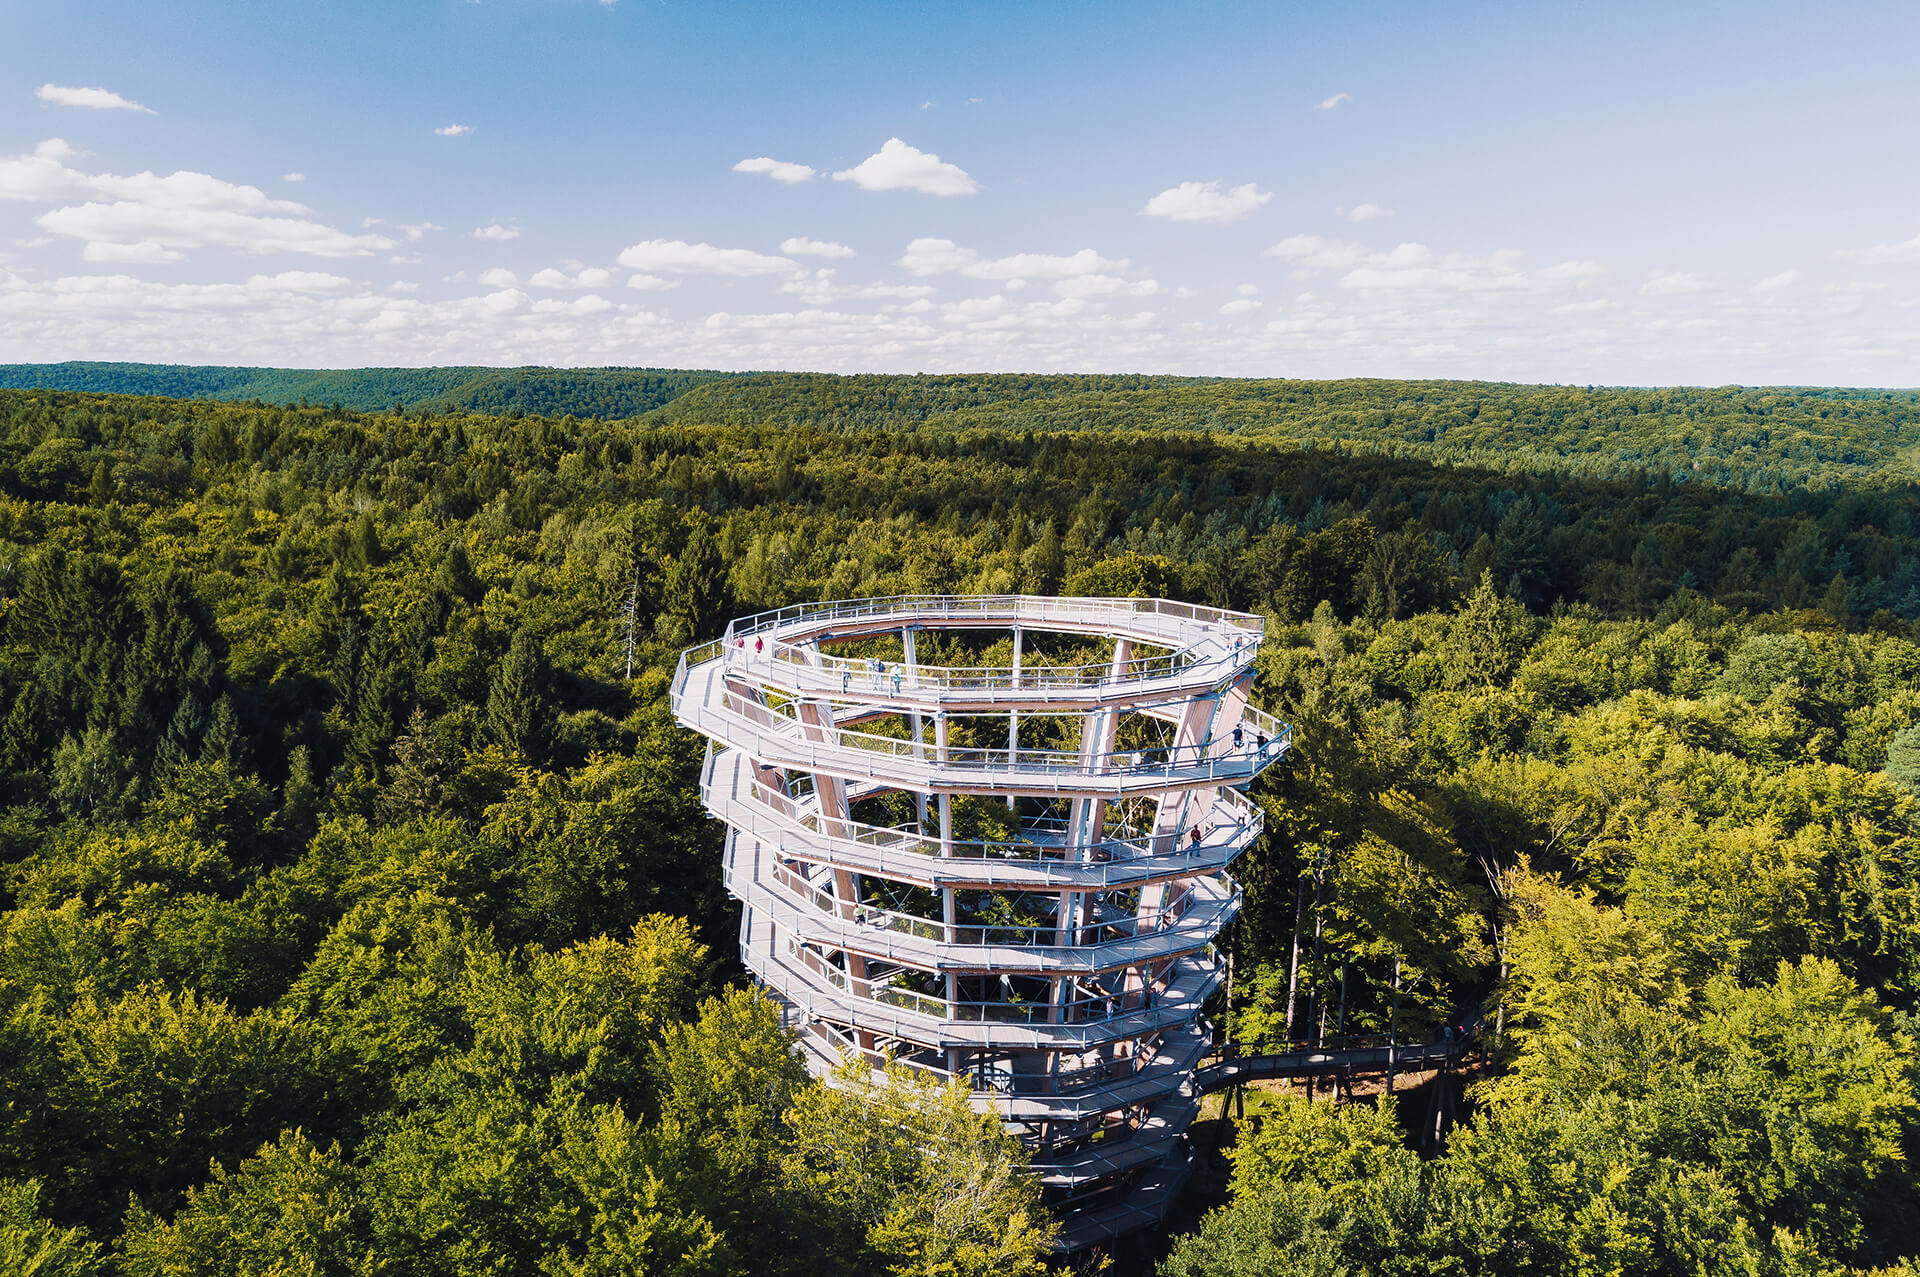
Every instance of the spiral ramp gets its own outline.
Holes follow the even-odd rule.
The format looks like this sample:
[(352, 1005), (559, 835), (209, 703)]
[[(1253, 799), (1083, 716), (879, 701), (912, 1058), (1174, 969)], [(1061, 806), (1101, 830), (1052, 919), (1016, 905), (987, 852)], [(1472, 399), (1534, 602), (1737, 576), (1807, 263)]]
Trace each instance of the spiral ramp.
[[(1291, 731), (1246, 703), (1263, 626), (1260, 617), (1162, 600), (917, 596), (808, 605), (736, 620), (721, 639), (684, 653), (671, 688), (676, 718), (710, 740), (701, 786), (709, 811), (727, 826), (725, 885), (743, 904), (741, 958), (799, 1029), (808, 1065), (823, 1076), (852, 1057), (879, 1069), (887, 1060), (972, 1085), (976, 1107), (997, 1114), (1026, 1145), (1069, 1252), (1158, 1221), (1187, 1175), (1186, 1129), (1198, 1108), (1193, 1073), (1210, 1036), (1202, 1008), (1224, 976), (1211, 944), (1241, 906), (1227, 868), (1262, 832), (1261, 811), (1240, 791), (1289, 749)], [(1048, 651), (1098, 650), (1098, 662), (1067, 665)], [(954, 660), (1008, 647), (1012, 661), (995, 665)]]

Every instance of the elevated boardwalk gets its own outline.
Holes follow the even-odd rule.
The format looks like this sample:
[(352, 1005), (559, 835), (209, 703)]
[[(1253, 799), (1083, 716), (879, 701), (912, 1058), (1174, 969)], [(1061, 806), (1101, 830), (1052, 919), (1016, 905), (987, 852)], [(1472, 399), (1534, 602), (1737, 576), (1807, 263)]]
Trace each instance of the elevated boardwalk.
[(1304, 1046), (1279, 1052), (1240, 1054), (1236, 1051), (1209, 1057), (1194, 1071), (1193, 1086), (1203, 1094), (1259, 1080), (1395, 1072), (1415, 1072), (1458, 1067), (1476, 1045), (1472, 1034), (1448, 1041), (1350, 1046)]

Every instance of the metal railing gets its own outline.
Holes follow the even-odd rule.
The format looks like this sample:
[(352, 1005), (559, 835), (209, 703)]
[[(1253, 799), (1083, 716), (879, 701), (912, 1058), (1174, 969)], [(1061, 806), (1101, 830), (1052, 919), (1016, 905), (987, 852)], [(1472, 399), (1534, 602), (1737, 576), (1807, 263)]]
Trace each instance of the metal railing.
[[(996, 860), (1011, 865), (1031, 865), (1038, 869), (1051, 869), (1070, 864), (1122, 864), (1166, 855), (1155, 850), (1153, 834), (1135, 829), (1091, 843), (1043, 842), (1031, 837), (1018, 840), (951, 840), (909, 830), (828, 818), (769, 785), (752, 778), (746, 786), (748, 800), (767, 808), (790, 828), (798, 828), (826, 840), (881, 852), (897, 851), (934, 859)], [(1230, 822), (1204, 817), (1203, 846), (1252, 841), (1264, 831), (1264, 811), (1237, 793), (1227, 790), (1236, 818)], [(711, 751), (702, 787), (713, 792)], [(784, 831), (777, 827), (752, 831), (770, 836)], [(1182, 841), (1181, 851), (1192, 845)]]
[(936, 1020), (1038, 1025), (1046, 1024), (1085, 1025), (1183, 1004), (1174, 981), (1115, 992), (1082, 992), (1060, 999), (969, 999), (931, 994), (897, 983), (898, 972), (876, 978), (856, 978), (805, 946), (789, 938), (786, 956), (799, 962), (804, 969), (847, 998), (911, 1012)]
[[(1040, 692), (1107, 687), (1167, 679), (1210, 660), (1195, 646), (1160, 655), (1133, 657), (1116, 667), (1110, 662), (1065, 666), (1045, 662), (1015, 666), (934, 666), (830, 655), (810, 646), (798, 646), (777, 640), (762, 651), (748, 646), (743, 635), (722, 650), (728, 667), (758, 675), (761, 667), (774, 666), (768, 673), (779, 674), (781, 666), (791, 667), (790, 681), (817, 689), (852, 694), (854, 690), (890, 691), (897, 696), (903, 692), (1008, 690)], [(1241, 636), (1236, 642), (1219, 644), (1220, 653), (1237, 663), (1239, 657), (1254, 650), (1254, 642)]]
[[(726, 689), (713, 709), (750, 733), (759, 758), (790, 759), (810, 769), (831, 774), (876, 775), (872, 759), (913, 763), (912, 780), (921, 779), (921, 769), (1001, 774), (1020, 772), (1075, 778), (1164, 779), (1179, 785), (1218, 780), (1232, 785), (1248, 779), (1291, 747), (1291, 729), (1278, 724), (1265, 749), (1235, 748), (1223, 740), (1195, 746), (1158, 746), (1090, 755), (1077, 750), (949, 746), (805, 723), (790, 706), (777, 709)], [(719, 732), (733, 744), (744, 744), (737, 732)]]
[(1056, 948), (1087, 948), (1142, 938), (1173, 930), (1197, 906), (1211, 906), (1214, 913), (1234, 913), (1242, 897), (1238, 884), (1225, 883), (1219, 894), (1190, 888), (1180, 891), (1165, 909), (1086, 923), (1063, 929), (1054, 924), (1010, 925), (979, 923), (947, 923), (862, 902), (849, 906), (831, 891), (776, 863), (766, 880), (778, 884), (793, 897), (842, 922), (890, 931), (940, 944), (965, 947)]
[(796, 604), (736, 619), (729, 623), (722, 641), (746, 635), (757, 635), (800, 621), (869, 620), (876, 617), (1004, 619), (1009, 628), (1016, 624), (1043, 628), (1048, 621), (1111, 626), (1115, 620), (1162, 616), (1178, 622), (1227, 627), (1263, 634), (1265, 621), (1259, 615), (1158, 598), (1133, 599), (1019, 595), (904, 595)]

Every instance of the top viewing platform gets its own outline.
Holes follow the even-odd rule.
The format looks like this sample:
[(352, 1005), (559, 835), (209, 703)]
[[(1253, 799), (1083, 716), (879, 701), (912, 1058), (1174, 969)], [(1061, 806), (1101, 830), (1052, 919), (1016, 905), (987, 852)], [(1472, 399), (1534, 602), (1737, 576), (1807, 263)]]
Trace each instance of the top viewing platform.
[[(1252, 665), (1264, 624), (1258, 615), (1160, 599), (1065, 598), (1011, 595), (1007, 596), (903, 596), (794, 606), (735, 620), (721, 638), (685, 654), (688, 666), (722, 660), (729, 679), (799, 696), (877, 696), (908, 707), (965, 711), (1102, 706), (1196, 695), (1236, 679)], [(951, 667), (918, 663), (911, 654), (894, 661), (832, 654), (827, 645), (897, 633), (905, 629), (1010, 631), (1015, 635), (1014, 662), (1008, 665)], [(1019, 639), (1025, 631), (1119, 638), (1160, 651), (1086, 665), (1024, 664)]]

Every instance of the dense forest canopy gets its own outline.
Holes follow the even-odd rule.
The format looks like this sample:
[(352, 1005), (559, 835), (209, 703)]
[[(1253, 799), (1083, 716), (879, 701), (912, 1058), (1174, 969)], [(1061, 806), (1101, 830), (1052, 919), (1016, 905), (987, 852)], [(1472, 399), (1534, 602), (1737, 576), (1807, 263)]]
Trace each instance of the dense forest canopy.
[(309, 401), (363, 411), (401, 407), (429, 411), (469, 410), (494, 413), (520, 412), (624, 418), (644, 414), (694, 387), (729, 374), (686, 370), (613, 368), (583, 369), (465, 367), (340, 369), (330, 370), (76, 362), (50, 365), (0, 365), (0, 388), (69, 390), (292, 405)]
[(739, 374), (647, 369), (464, 368), (305, 370), (92, 363), (0, 366), (0, 386), (240, 401), (334, 404), (357, 410), (520, 412), (611, 419), (653, 415), (652, 425), (810, 426), (832, 430), (934, 426), (950, 429), (1230, 434), (1286, 445), (1345, 442), (1408, 456), (1504, 469), (1556, 471), (1600, 478), (1658, 475), (1762, 492), (1891, 478), (1920, 479), (1920, 391), (1790, 387), (1616, 388), (1443, 381), (1311, 381), (1108, 375), (916, 375)]
[(767, 1003), (739, 986), (716, 831), (696, 794), (701, 745), (671, 724), (663, 693), (677, 653), (739, 612), (815, 598), (917, 592), (1158, 593), (1267, 613), (1258, 699), (1296, 726), (1295, 752), (1256, 789), (1270, 832), (1237, 869), (1248, 903), (1228, 940), (1242, 977), (1220, 1019), (1245, 1041), (1428, 1028), (1485, 1009), (1498, 1025), (1497, 1066), (1443, 1157), (1411, 1153), (1389, 1107), (1283, 1104), (1240, 1132), (1230, 1202), (1172, 1248), (1167, 1272), (1839, 1272), (1912, 1265), (1920, 1232), (1915, 1012), (1920, 998), (1920, 532), (1913, 395), (1822, 391), (1598, 391), (1411, 383), (1238, 383), (1109, 378), (722, 378), (635, 413), (571, 402), (533, 413), (503, 373), (506, 410), (189, 400), (31, 390), (0, 392), (0, 1254), (45, 1274), (1033, 1272), (1046, 1234), (1009, 1142), (957, 1097), (899, 1077), (834, 1091), (804, 1078)]

